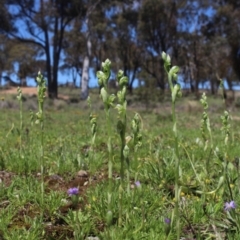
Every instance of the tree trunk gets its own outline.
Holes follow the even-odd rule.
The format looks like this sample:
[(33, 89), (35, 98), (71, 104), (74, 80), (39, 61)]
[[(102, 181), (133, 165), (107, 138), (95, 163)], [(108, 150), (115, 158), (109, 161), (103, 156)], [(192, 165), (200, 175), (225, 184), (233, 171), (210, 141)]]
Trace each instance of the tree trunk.
[(52, 99), (56, 99), (58, 96), (58, 85), (56, 79), (57, 78), (53, 78), (51, 82), (48, 86), (48, 97)]
[(196, 93), (196, 97), (198, 95), (199, 91), (199, 80), (200, 79), (196, 78), (194, 84), (195, 82), (194, 87), (194, 92)]
[(57, 53), (54, 52), (53, 68), (52, 71), (52, 79), (49, 90), (48, 94), (49, 98), (54, 99), (58, 98), (58, 61), (57, 57), (58, 59)]
[(85, 100), (88, 98), (88, 94), (89, 76), (90, 59), (91, 55), (92, 45), (90, 37), (89, 19), (89, 16), (87, 16), (86, 20), (87, 30), (86, 34), (87, 42), (87, 53), (85, 57), (84, 57), (82, 70), (81, 85), (81, 99)]
[[(55, 17), (54, 30), (54, 35), (53, 40), (54, 44), (53, 49), (53, 61), (52, 76), (52, 80), (49, 94), (49, 98), (51, 98), (53, 99), (58, 97), (58, 67), (59, 57), (58, 53), (59, 35), (59, 26), (58, 28), (59, 22), (57, 21), (59, 21), (58, 17)], [(59, 47), (60, 49), (60, 46)]]
[[(53, 49), (53, 64), (52, 73), (51, 86), (50, 86), (48, 94), (49, 98), (50, 98), (54, 99), (58, 97), (58, 64), (59, 58), (57, 50), (57, 46), (55, 41), (57, 41), (58, 40), (56, 35), (55, 34), (55, 39)], [(56, 29), (58, 29), (57, 26)]]
[(163, 91), (165, 91), (165, 85), (164, 80), (164, 76), (161, 76), (159, 80), (159, 78), (157, 78), (157, 86)]
[(213, 95), (217, 94), (216, 93), (216, 87), (217, 89), (216, 83), (214, 78), (210, 79), (211, 93)]
[[(50, 85), (48, 89), (48, 97), (54, 99), (58, 97), (58, 69), (59, 65), (60, 53), (62, 48), (62, 44), (64, 28), (63, 20), (61, 18), (59, 23), (59, 18), (57, 17), (55, 17), (54, 32), (54, 37), (53, 56), (53, 67), (51, 70), (51, 80)], [(59, 25), (60, 23), (60, 31), (59, 29)]]
[(24, 87), (28, 86), (27, 85), (26, 77), (22, 78), (20, 80), (20, 86)]
[[(165, 78), (164, 71), (165, 71), (163, 67), (163, 64), (160, 64), (160, 69), (161, 73), (160, 77), (157, 77), (156, 81), (157, 79), (157, 86), (163, 91), (165, 91)], [(162, 60), (161, 63), (163, 63)]]
[(91, 38), (91, 34), (89, 20), (90, 16), (92, 12), (101, 1), (102, 0), (97, 0), (99, 1), (95, 1), (95, 3), (89, 7), (89, 8), (86, 15), (86, 19), (85, 21), (87, 29), (85, 34), (87, 42), (87, 46), (86, 44), (87, 49), (87, 53), (85, 57), (84, 58), (82, 70), (81, 85), (81, 91), (80, 98), (84, 100), (88, 98), (88, 94), (89, 76), (89, 72), (91, 56), (92, 47)]
[(132, 95), (133, 93), (133, 84), (134, 82), (137, 69), (137, 67), (135, 67), (133, 71), (133, 73), (131, 77), (131, 79), (128, 84), (128, 89), (130, 94)]
[(45, 48), (44, 48), (46, 56), (46, 64), (47, 80), (48, 95), (50, 98), (54, 98), (54, 95), (56, 95), (56, 93), (54, 93), (52, 70), (51, 64), (50, 49), (49, 42), (48, 31), (46, 30), (44, 31), (45, 39)]
[(230, 91), (233, 91), (233, 85), (231, 79), (228, 77), (226, 77), (226, 82), (227, 80), (228, 87)]
[(88, 92), (89, 76), (89, 72), (90, 58), (87, 54), (84, 58), (83, 65), (82, 73), (81, 84), (81, 99), (86, 100), (88, 96)]
[[(72, 71), (73, 87), (74, 88), (76, 88), (77, 72), (78, 71), (73, 68)], [(76, 70), (76, 74), (75, 72)]]

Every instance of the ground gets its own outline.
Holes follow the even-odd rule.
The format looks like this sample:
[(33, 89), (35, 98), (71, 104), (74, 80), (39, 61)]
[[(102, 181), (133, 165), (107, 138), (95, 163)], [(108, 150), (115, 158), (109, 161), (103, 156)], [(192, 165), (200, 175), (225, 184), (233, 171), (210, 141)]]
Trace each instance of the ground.
[[(37, 87), (21, 87), (22, 93), (27, 95), (34, 96), (32, 95), (37, 95)], [(16, 94), (17, 92), (17, 87), (10, 87), (10, 88), (2, 90), (2, 92), (1, 90), (2, 94)], [(67, 101), (68, 97), (67, 95), (59, 94), (59, 98), (64, 99), (66, 99)]]
[[(147, 101), (146, 95), (137, 95), (137, 89), (133, 95), (128, 95), (128, 119), (127, 140), (132, 133), (130, 127), (136, 111), (140, 114), (141, 122), (142, 145), (137, 152), (133, 151), (133, 141), (129, 141), (131, 163), (130, 194), (121, 189), (127, 189), (127, 181), (120, 185), (119, 177), (120, 161), (120, 144), (116, 129), (118, 121), (116, 109), (111, 109), (112, 149), (114, 158), (113, 181), (108, 181), (108, 148), (106, 136), (108, 127), (98, 89), (90, 89), (92, 104), (91, 109), (85, 101), (79, 100), (79, 89), (59, 88), (59, 96), (68, 100), (59, 99), (55, 100), (46, 99), (44, 111), (44, 132), (30, 117), (34, 117), (38, 110), (36, 87), (21, 88), (24, 96), (23, 103), (23, 117), (19, 112), (19, 103), (16, 98), (17, 87), (0, 91), (0, 130), (0, 181), (2, 185), (0, 193), (0, 210), (1, 214), (0, 229), (0, 239), (16, 239), (20, 236), (30, 239), (131, 239), (158, 239), (166, 234), (166, 219), (170, 219), (174, 204), (174, 168), (173, 153), (174, 139), (172, 131), (171, 101), (168, 93), (160, 100), (156, 99)], [(223, 134), (221, 117), (226, 107), (221, 97), (208, 95), (209, 110), (213, 139), (213, 152), (210, 143), (201, 142), (202, 136), (201, 126), (203, 108), (195, 95), (185, 94), (177, 103), (177, 114), (180, 152), (182, 177), (181, 201), (182, 239), (211, 239), (221, 233), (222, 239), (237, 239), (234, 222), (229, 220), (224, 208), (224, 203), (233, 200), (239, 205), (239, 186), (236, 180), (239, 172), (234, 168), (235, 161), (239, 159), (239, 110), (240, 104), (233, 103), (231, 114), (233, 121), (230, 121), (233, 131), (226, 147)], [(200, 192), (202, 183), (206, 192), (216, 190), (222, 173), (222, 160), (227, 148), (226, 156), (232, 164), (228, 182), (217, 195), (205, 195), (201, 198)], [(68, 189), (79, 187), (78, 204), (68, 195)], [(113, 218), (110, 225), (105, 214), (109, 212), (108, 199), (111, 192)], [(97, 128), (96, 142), (92, 132), (93, 122), (88, 119), (96, 116)], [(41, 133), (44, 133), (44, 158), (41, 157)], [(46, 174), (41, 175), (40, 167), (45, 164)], [(140, 188), (135, 185), (135, 179), (141, 182)], [(173, 228), (171, 239), (177, 239)], [(29, 109), (35, 114), (29, 116)], [(201, 185), (195, 179), (202, 179)], [(227, 238), (232, 234), (235, 238)], [(42, 181), (45, 187), (42, 191)], [(208, 169), (215, 169), (211, 173)]]

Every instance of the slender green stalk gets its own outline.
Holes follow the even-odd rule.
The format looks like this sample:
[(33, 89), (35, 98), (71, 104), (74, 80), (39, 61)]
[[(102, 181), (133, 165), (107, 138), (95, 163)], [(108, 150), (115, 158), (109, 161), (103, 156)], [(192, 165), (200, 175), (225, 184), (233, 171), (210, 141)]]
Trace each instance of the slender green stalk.
[(41, 186), (42, 200), (42, 204), (44, 200), (44, 179), (45, 169), (44, 150), (44, 121), (43, 108), (46, 90), (46, 86), (45, 85), (46, 83), (44, 78), (42, 74), (39, 71), (37, 78), (36, 78), (38, 86), (37, 88), (38, 94), (38, 111), (36, 114), (36, 124), (40, 124), (40, 153), (41, 171)]
[(231, 199), (234, 200), (233, 198), (233, 194), (231, 189), (229, 179), (228, 166), (229, 162), (228, 159), (229, 143), (230, 129), (231, 127), (230, 122), (230, 118), (229, 113), (228, 111), (224, 111), (224, 115), (222, 116), (221, 117), (222, 122), (222, 126), (221, 130), (224, 135), (224, 173), (225, 179), (227, 184)]
[[(201, 98), (200, 101), (204, 109), (202, 116), (201, 123), (201, 127), (200, 127), (202, 135), (203, 140), (205, 145), (204, 147), (204, 151), (206, 151), (208, 147), (208, 137), (210, 138), (210, 155), (213, 150), (213, 144), (212, 133), (211, 129), (210, 120), (207, 112), (208, 106), (207, 97), (205, 93), (203, 93)], [(209, 161), (210, 157), (206, 158), (206, 169), (208, 172), (209, 168)], [(208, 135), (207, 134), (208, 131)]]
[(92, 109), (91, 100), (89, 96), (88, 98), (88, 103), (90, 110), (89, 119), (90, 117), (91, 131), (91, 140), (90, 157), (90, 161), (92, 161), (94, 157), (94, 149), (96, 136), (97, 130), (97, 116), (94, 114), (92, 114)]
[(113, 161), (112, 146), (111, 129), (111, 121), (110, 116), (110, 112), (109, 108), (106, 112), (107, 129), (108, 135), (108, 139), (107, 143), (108, 147), (108, 154), (109, 158), (108, 163), (108, 177), (111, 181), (112, 177), (112, 175)]
[(172, 103), (172, 117), (174, 126), (173, 128), (175, 144), (175, 197), (176, 201), (175, 210), (176, 219), (177, 239), (180, 239), (180, 225), (179, 208), (179, 170), (180, 166), (179, 155), (178, 141), (177, 130), (177, 125), (175, 111), (175, 103)]
[(113, 104), (115, 97), (114, 95), (109, 95), (108, 90), (108, 83), (110, 76), (111, 72), (110, 71), (111, 64), (110, 60), (107, 59), (106, 61), (102, 63), (102, 65), (103, 71), (98, 71), (97, 73), (98, 81), (100, 88), (100, 95), (104, 104), (104, 108), (106, 117), (107, 130), (108, 140), (107, 139), (108, 147), (108, 177), (109, 181), (108, 192), (108, 204), (107, 221), (110, 226), (112, 223), (111, 199), (112, 197), (112, 178), (113, 158), (112, 150), (111, 131), (111, 124), (110, 113), (110, 109), (113, 105)]
[(28, 171), (28, 163), (23, 153), (22, 135), (23, 131), (23, 110), (22, 95), (22, 91), (20, 87), (18, 87), (17, 91), (18, 93), (17, 98), (19, 102), (19, 119), (20, 123), (19, 130), (19, 140), (20, 152), (19, 150), (20, 158), (23, 159), (24, 159), (24, 165), (25, 177), (27, 177)]
[(173, 124), (174, 144), (174, 149), (175, 169), (175, 209), (174, 213), (176, 221), (176, 227), (177, 239), (180, 239), (180, 224), (179, 203), (179, 194), (180, 190), (179, 183), (179, 171), (180, 167), (179, 150), (179, 144), (177, 128), (177, 124), (175, 104), (176, 100), (177, 97), (181, 96), (180, 86), (177, 82), (174, 86), (173, 84), (173, 80), (176, 81), (177, 79), (177, 74), (179, 70), (180, 69), (176, 66), (171, 67), (171, 61), (170, 56), (163, 52), (162, 57), (164, 61), (164, 67), (168, 75), (168, 82), (170, 87), (172, 98), (172, 116)]
[(108, 164), (108, 175), (109, 179), (112, 179), (112, 152), (111, 133), (111, 125), (110, 112), (110, 108), (113, 104), (115, 97), (114, 95), (109, 95), (108, 92), (108, 83), (110, 76), (110, 70), (111, 64), (110, 60), (107, 59), (106, 61), (102, 63), (102, 65), (103, 71), (98, 71), (97, 73), (98, 81), (100, 88), (100, 95), (102, 99), (104, 104), (104, 108), (106, 117), (107, 130), (108, 136), (108, 151), (109, 155)]
[(44, 152), (44, 121), (41, 121), (41, 148), (40, 146), (41, 152), (41, 156), (40, 154), (41, 162), (41, 183), (42, 201), (43, 203), (44, 197), (44, 181), (45, 167)]
[[(126, 140), (126, 136), (127, 118), (126, 111), (127, 107), (126, 94), (127, 89), (128, 79), (124, 74), (122, 70), (120, 70), (117, 75), (117, 79), (120, 89), (117, 94), (118, 99), (118, 103), (116, 107), (118, 111), (118, 117), (119, 119), (117, 125), (117, 129), (119, 133), (121, 141), (121, 148), (120, 153), (121, 167), (120, 173), (121, 179), (123, 182), (124, 176), (124, 162), (127, 161), (128, 155), (127, 157), (124, 153), (126, 147), (127, 149)], [(129, 163), (127, 169), (128, 173), (127, 175), (129, 176)], [(129, 178), (128, 181), (129, 183)]]
[[(176, 223), (177, 235), (177, 239), (180, 239), (180, 225), (179, 206), (179, 171), (180, 165), (179, 156), (178, 137), (177, 128), (177, 124), (175, 111), (175, 101), (172, 101), (172, 112), (173, 128), (175, 147), (174, 158), (175, 156), (175, 201), (176, 199), (175, 206), (175, 211)], [(171, 81), (171, 78), (169, 78), (170, 80), (168, 81)]]
[(129, 153), (130, 149), (129, 149), (128, 145), (125, 145), (124, 149), (123, 150), (124, 161), (126, 161), (127, 166), (126, 170), (127, 180), (127, 193), (129, 197), (130, 195), (130, 168)]
[(122, 225), (122, 221), (123, 209), (123, 200), (122, 202), (123, 195), (123, 191), (122, 184), (120, 184), (118, 194), (119, 192), (119, 198), (118, 202), (119, 212), (118, 220), (118, 224), (121, 228)]
[(120, 70), (117, 75), (117, 80), (120, 88), (117, 94), (118, 102), (116, 108), (118, 111), (118, 118), (117, 129), (120, 136), (121, 141), (120, 154), (121, 167), (120, 172), (121, 183), (119, 189), (119, 217), (118, 222), (120, 227), (122, 224), (123, 207), (122, 205), (123, 191), (124, 169), (124, 164), (126, 161), (127, 169), (126, 167), (127, 179), (127, 193), (129, 197), (130, 195), (130, 173), (129, 152), (129, 148), (127, 144), (126, 143), (126, 136), (127, 118), (126, 111), (127, 107), (126, 94), (127, 89), (128, 79), (124, 74), (122, 70)]
[(133, 140), (134, 152), (134, 162), (136, 162), (137, 158), (137, 154), (136, 154), (140, 146), (141, 148), (142, 144), (142, 140), (141, 127), (142, 120), (139, 114), (137, 112), (134, 116), (134, 117), (131, 122), (132, 136)]
[(108, 218), (108, 224), (111, 225), (112, 223), (112, 213), (111, 209), (112, 195), (112, 177), (113, 159), (112, 148), (111, 131), (111, 124), (110, 113), (110, 109), (108, 108), (109, 109), (105, 109), (107, 125), (108, 139), (107, 143), (108, 149), (108, 177), (109, 181), (108, 192), (108, 211), (107, 216), (108, 214), (107, 220)]
[(121, 165), (120, 172), (121, 181), (123, 181), (124, 177), (124, 163), (125, 159), (124, 154), (124, 149), (126, 142), (125, 138), (126, 126), (124, 123), (122, 123), (126, 121), (124, 118), (123, 122), (120, 120), (118, 121), (118, 125), (117, 127), (120, 134), (121, 141), (120, 156)]
[(237, 158), (235, 158), (235, 162), (237, 167), (238, 181), (237, 180), (238, 187), (238, 191), (240, 196), (240, 157)]
[[(230, 119), (230, 115), (228, 111), (227, 112), (227, 107), (226, 103), (224, 86), (223, 81), (222, 79), (218, 79), (220, 80), (220, 84), (219, 86), (221, 91), (223, 103), (225, 107), (225, 110), (223, 116), (221, 116), (222, 123), (222, 127), (221, 130), (224, 136), (224, 148), (225, 146), (224, 153), (224, 174), (228, 188), (230, 195), (231, 199), (234, 200), (232, 190), (230, 186), (228, 168), (228, 159), (229, 143), (229, 139), (231, 130)], [(238, 174), (239, 176), (239, 173)]]
[(19, 102), (19, 118), (20, 122), (19, 131), (19, 137), (20, 153), (21, 158), (22, 156), (22, 137), (23, 121), (23, 112), (22, 97), (22, 92), (21, 88), (18, 87), (17, 91), (18, 93), (17, 98)]

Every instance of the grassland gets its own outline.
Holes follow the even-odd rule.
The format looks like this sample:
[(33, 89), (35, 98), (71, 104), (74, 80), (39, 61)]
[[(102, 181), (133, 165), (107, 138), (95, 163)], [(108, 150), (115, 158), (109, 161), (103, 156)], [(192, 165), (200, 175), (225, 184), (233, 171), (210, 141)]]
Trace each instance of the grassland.
[[(139, 95), (126, 96), (128, 101), (126, 138), (129, 142), (130, 182), (125, 178), (122, 182), (120, 176), (121, 142), (117, 128), (118, 115), (116, 109), (111, 109), (110, 115), (113, 164), (113, 178), (108, 180), (108, 162), (109, 154), (106, 115), (97, 90), (91, 91), (92, 109), (88, 107), (87, 102), (78, 100), (78, 90), (60, 89), (61, 96), (68, 96), (57, 100), (46, 99), (44, 105), (44, 131), (31, 118), (31, 110), (34, 114), (38, 111), (37, 96), (23, 95), (23, 110), (19, 111), (19, 102), (16, 98), (17, 94), (8, 94), (0, 91), (1, 102), (0, 127), (0, 177), (1, 181), (0, 196), (0, 239), (107, 239), (119, 240), (132, 239), (176, 239), (174, 208), (176, 201), (174, 191), (175, 182), (174, 163), (174, 137), (172, 131), (173, 126), (169, 96), (167, 94), (159, 103), (155, 100), (139, 101)], [(192, 96), (180, 98), (176, 105), (179, 144), (180, 172), (179, 182), (180, 188), (180, 215), (181, 239), (240, 239), (239, 207), (240, 203), (240, 152), (239, 148), (240, 132), (239, 122), (240, 118), (237, 108), (232, 108), (228, 122), (231, 126), (227, 143), (222, 119), (225, 109), (221, 97), (208, 97), (208, 113), (213, 141), (207, 133), (204, 139), (201, 128), (201, 124), (203, 109), (199, 101)], [(140, 117), (140, 130), (142, 137), (139, 147), (136, 152), (133, 145), (131, 123), (137, 111)], [(95, 116), (97, 125), (94, 142), (91, 127), (90, 116)], [(78, 188), (77, 194), (68, 194), (70, 188)], [(226, 202), (234, 201), (236, 206), (226, 208)], [(108, 202), (109, 185), (111, 190), (111, 203)], [(43, 160), (45, 172), (41, 168)], [(128, 192), (128, 184), (130, 184), (130, 192)], [(44, 140), (42, 145), (41, 136)], [(110, 213), (111, 220), (108, 219)]]

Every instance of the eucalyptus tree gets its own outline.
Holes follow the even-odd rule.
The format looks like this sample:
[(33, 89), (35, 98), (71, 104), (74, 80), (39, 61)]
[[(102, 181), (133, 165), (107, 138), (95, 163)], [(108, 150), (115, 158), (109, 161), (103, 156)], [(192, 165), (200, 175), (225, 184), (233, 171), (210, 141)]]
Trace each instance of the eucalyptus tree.
[(12, 70), (13, 67), (10, 63), (8, 59), (9, 52), (10, 48), (9, 47), (10, 45), (8, 39), (2, 34), (11, 29), (11, 26), (10, 17), (4, 1), (1, 1), (0, 4), (0, 87), (2, 84), (2, 75), (4, 71), (7, 71)]
[[(230, 76), (227, 79), (230, 88), (233, 81), (237, 79), (240, 80), (240, 1), (238, 0), (232, 1), (234, 0), (228, 0), (216, 1), (209, 0), (208, 3), (213, 6), (215, 12), (214, 13), (212, 21), (208, 24), (206, 30), (216, 37), (221, 37), (227, 40), (227, 43), (229, 47), (229, 51), (227, 57), (223, 55), (222, 57), (229, 65), (228, 72)], [(234, 74), (231, 74), (233, 70)], [(236, 75), (234, 80), (234, 75)], [(232, 77), (232, 81), (230, 80)]]
[(86, 1), (87, 8), (86, 13), (84, 20), (84, 28), (85, 28), (84, 32), (86, 43), (86, 52), (83, 61), (82, 69), (81, 84), (81, 99), (85, 100), (88, 96), (89, 75), (90, 62), (92, 53), (92, 46), (91, 33), (91, 29), (90, 16), (91, 16), (93, 12), (101, 2), (101, 0), (96, 0), (94, 1)]
[(104, 11), (98, 11), (96, 14), (92, 15), (92, 33), (91, 31), (92, 39), (92, 65), (95, 73), (97, 73), (97, 71), (101, 70), (102, 62), (106, 59), (108, 58), (112, 60), (113, 65), (116, 61), (116, 57), (117, 55), (115, 50), (114, 39), (114, 35), (111, 26), (112, 22), (111, 19), (107, 18), (105, 14), (104, 9), (101, 9)]
[(6, 0), (2, 0), (1, 2), (0, 0), (0, 33), (3, 33), (7, 31), (11, 31), (9, 30), (12, 29), (11, 22), (11, 15), (10, 15), (6, 6)]
[(14, 39), (9, 39), (4, 35), (0, 35), (0, 79), (3, 75), (3, 73), (8, 76), (15, 73), (20, 81), (19, 85), (23, 86), (27, 84), (26, 79), (28, 77), (36, 79), (35, 78), (39, 70), (44, 71), (45, 67), (45, 61), (37, 58), (41, 52), (38, 47), (34, 44), (25, 44), (18, 41)]
[(111, 18), (112, 23), (111, 26), (114, 37), (113, 40), (116, 51), (116, 65), (115, 63), (117, 69), (122, 68), (125, 76), (128, 76), (129, 79), (128, 86), (129, 91), (132, 93), (133, 85), (141, 65), (141, 49), (137, 30), (139, 21), (138, 20), (139, 15), (138, 11), (140, 7), (140, 5), (134, 2), (127, 5), (125, 4), (118, 5), (118, 11), (114, 11), (114, 13)]
[(198, 93), (200, 85), (206, 83), (207, 79), (209, 79), (208, 72), (210, 67), (210, 63), (212, 59), (210, 56), (212, 57), (211, 51), (209, 51), (211, 48), (211, 42), (207, 42), (205, 38), (201, 34), (199, 31), (195, 31), (191, 32), (182, 32), (179, 37), (178, 58), (177, 62), (178, 62), (181, 69), (181, 73), (183, 81), (188, 89), (189, 87), (192, 93), (193, 91), (198, 97)]
[[(205, 54), (205, 59), (203, 60), (204, 70), (207, 74), (205, 76), (209, 81), (212, 93), (215, 93), (219, 85), (219, 79), (225, 79), (230, 90), (232, 90), (235, 83), (240, 80), (240, 6), (240, 1), (224, 0), (219, 1), (209, 0), (202, 0), (204, 1), (197, 0), (196, 2), (198, 6), (203, 9), (204, 13), (199, 20), (201, 28), (199, 34), (203, 40), (202, 49), (206, 49)], [(199, 7), (198, 8), (199, 13)]]
[(2, 81), (3, 73), (10, 74), (14, 72), (14, 70), (13, 61), (11, 61), (12, 43), (12, 41), (9, 41), (5, 35), (0, 34), (0, 86), (2, 86)]
[(210, 5), (208, 0), (199, 1), (199, 0), (193, 1), (186, 1), (184, 8), (179, 9), (178, 12), (179, 21), (177, 34), (178, 42), (177, 46), (178, 64), (182, 70), (183, 81), (189, 85), (190, 85), (192, 91), (198, 95), (198, 92), (200, 83), (204, 84), (208, 82), (210, 85), (212, 93), (215, 93), (220, 81), (216, 76), (218, 75), (219, 57), (224, 55), (226, 52), (226, 45), (224, 39), (221, 37), (214, 35), (212, 31), (208, 26), (212, 26), (215, 12), (212, 5)]
[[(98, 1), (85, 1), (85, 7), (86, 13), (84, 16), (80, 15), (76, 18), (74, 20), (71, 25), (71, 30), (65, 33), (64, 48), (64, 58), (63, 63), (60, 68), (63, 71), (72, 71), (73, 77), (74, 85), (76, 85), (77, 76), (80, 76), (81, 93), (80, 96), (83, 100), (88, 96), (89, 74), (89, 69), (92, 68), (95, 70), (95, 74), (101, 67), (101, 62), (105, 59), (112, 56), (109, 51), (105, 50), (110, 48), (112, 36), (109, 36), (108, 24), (106, 16), (106, 10), (105, 5)], [(106, 0), (104, 3), (106, 4)]]
[[(234, 61), (237, 65), (237, 50), (231, 47), (231, 38), (235, 43), (239, 42), (237, 35), (239, 33), (236, 30), (238, 26), (234, 27), (234, 23), (239, 23), (239, 18), (230, 12), (232, 11), (236, 13), (237, 9), (233, 8), (227, 3), (232, 1), (221, 1), (203, 0), (205, 1), (196, 0), (192, 6), (193, 7), (195, 16), (192, 21), (192, 26), (188, 27), (193, 31), (184, 33), (188, 35), (187, 41), (186, 38), (182, 39), (184, 43), (182, 48), (185, 48), (189, 57), (188, 60), (194, 68), (188, 68), (189, 64), (185, 65), (185, 68), (191, 69), (194, 74), (193, 87), (194, 91), (198, 91), (198, 86), (200, 82), (207, 82), (210, 87), (212, 95), (216, 93), (220, 83), (219, 79), (224, 78), (227, 82), (230, 89), (232, 89), (232, 81), (236, 76), (237, 68), (234, 69)], [(232, 39), (232, 34), (236, 35)]]
[[(109, 51), (109, 47), (111, 50), (112, 42), (112, 38), (115, 35), (109, 31), (109, 26), (112, 24), (110, 20), (115, 11), (119, 9), (119, 5), (123, 4), (127, 5), (133, 2), (133, 0), (114, 0), (116, 1), (108, 0), (99, 0), (95, 1), (86, 1), (86, 13), (85, 18), (83, 22), (84, 25), (83, 30), (85, 36), (86, 44), (86, 49), (84, 58), (83, 62), (81, 84), (81, 98), (85, 100), (88, 96), (89, 74), (89, 70), (91, 66), (91, 59), (95, 59), (94, 60), (95, 65), (98, 69), (100, 65), (99, 63), (105, 59), (101, 59), (106, 52), (107, 47), (108, 48), (107, 52), (111, 55), (114, 55), (114, 49), (112, 49), (113, 53)], [(94, 43), (98, 43), (98, 46), (92, 44)], [(102, 27), (105, 26), (105, 29)], [(98, 39), (95, 38), (98, 37)]]
[(71, 73), (73, 82), (73, 86), (76, 87), (77, 83), (77, 78), (81, 78), (82, 72), (83, 59), (85, 54), (86, 48), (86, 43), (84, 34), (81, 32), (82, 26), (82, 24), (78, 17), (72, 23), (72, 27), (71, 31), (67, 31), (65, 34), (63, 51), (64, 55), (63, 62), (60, 66), (60, 70), (64, 73)]
[(11, 50), (12, 56), (13, 57), (12, 61), (18, 65), (18, 69), (16, 71), (17, 76), (20, 82), (21, 87), (22, 86), (26, 86), (27, 84), (27, 78), (29, 77), (34, 79), (35, 80), (37, 76), (37, 74), (40, 70), (43, 74), (46, 74), (45, 68), (46, 62), (45, 60), (41, 60), (39, 57), (42, 55), (42, 51), (37, 45), (33, 44), (26, 44), (19, 42), (14, 41), (16, 42), (15, 43)]
[(143, 0), (139, 2), (141, 6), (139, 10), (139, 25), (138, 29), (139, 35), (141, 42), (142, 48), (145, 49), (142, 57), (144, 60), (142, 63), (142, 69), (148, 73), (156, 82), (155, 86), (160, 88), (164, 90), (166, 86), (164, 75), (163, 62), (161, 58), (162, 51), (170, 53), (173, 47), (176, 42), (176, 37), (178, 21), (177, 22), (178, 8), (176, 1), (150, 0)]
[(74, 0), (65, 1), (63, 0), (16, 0), (4, 0), (8, 7), (8, 11), (12, 20), (13, 28), (11, 32), (7, 32), (11, 37), (23, 43), (34, 44), (41, 48), (44, 52), (46, 60), (46, 66), (48, 86), (48, 94), (50, 98), (57, 98), (58, 92), (58, 71), (63, 45), (64, 33), (68, 28), (70, 23), (75, 17), (84, 12), (84, 9), (80, 1)]

